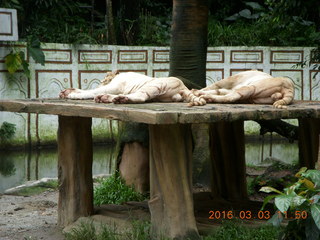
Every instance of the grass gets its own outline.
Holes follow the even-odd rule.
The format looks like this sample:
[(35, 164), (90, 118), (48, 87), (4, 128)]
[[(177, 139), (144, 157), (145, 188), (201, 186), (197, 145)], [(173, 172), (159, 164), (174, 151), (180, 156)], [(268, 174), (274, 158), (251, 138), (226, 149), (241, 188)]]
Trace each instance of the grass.
[(223, 223), (222, 227), (218, 228), (218, 229), (208, 236), (204, 237), (203, 240), (219, 240), (223, 239), (223, 240), (227, 239), (248, 240), (248, 239), (253, 240), (269, 240), (278, 239), (281, 229), (282, 228), (277, 228), (271, 225), (265, 225), (258, 227), (251, 227), (245, 226), (238, 221), (229, 221)]
[(125, 202), (132, 201), (144, 201), (147, 197), (146, 195), (136, 192), (132, 186), (127, 186), (122, 178), (118, 172), (109, 177), (99, 180), (99, 184), (94, 190), (94, 205), (111, 204), (121, 204)]
[[(119, 233), (116, 228), (111, 228), (102, 224), (100, 230), (92, 223), (87, 224), (83, 223), (77, 228), (72, 229), (71, 232), (65, 234), (66, 240), (123, 240), (121, 239), (130, 240), (148, 240), (152, 239), (150, 232), (151, 227), (149, 222), (144, 222), (136, 221), (132, 223), (132, 230), (124, 233)], [(258, 227), (251, 227), (245, 226), (239, 221), (229, 221), (223, 223), (221, 227), (207, 236), (202, 236), (201, 239), (204, 240), (235, 240), (233, 239), (242, 240), (269, 240), (278, 239), (279, 234), (282, 229), (274, 227), (271, 225), (265, 225)], [(170, 240), (167, 238), (161, 237), (160, 240)]]

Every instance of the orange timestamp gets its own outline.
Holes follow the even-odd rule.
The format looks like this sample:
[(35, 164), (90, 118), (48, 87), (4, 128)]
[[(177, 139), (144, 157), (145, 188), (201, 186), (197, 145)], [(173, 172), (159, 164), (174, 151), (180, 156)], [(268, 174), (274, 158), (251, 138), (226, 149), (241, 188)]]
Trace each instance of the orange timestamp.
[(209, 211), (209, 219), (217, 219), (215, 220), (224, 219), (241, 219), (245, 220), (256, 219), (267, 220), (271, 218), (272, 216), (273, 215), (269, 212), (271, 211), (262, 211), (254, 212), (250, 210), (232, 211), (233, 210), (225, 211), (211, 211), (213, 210)]
[[(255, 212), (250, 210), (232, 211), (233, 210), (225, 211), (221, 211), (217, 210), (217, 211), (210, 210), (209, 213), (209, 219), (213, 220), (226, 219), (233, 219), (252, 220), (256, 219), (261, 220), (268, 220), (273, 217), (274, 214), (267, 210), (264, 211), (262, 210)], [(290, 214), (286, 212), (282, 213), (279, 211), (277, 211), (279, 218), (290, 219), (305, 219), (309, 216), (308, 215), (307, 211), (296, 211)]]

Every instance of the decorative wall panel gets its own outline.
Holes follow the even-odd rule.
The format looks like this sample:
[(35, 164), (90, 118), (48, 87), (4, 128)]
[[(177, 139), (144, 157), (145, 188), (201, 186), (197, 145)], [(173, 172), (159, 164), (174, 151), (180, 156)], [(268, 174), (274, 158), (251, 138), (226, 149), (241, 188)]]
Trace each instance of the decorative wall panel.
[(17, 41), (18, 39), (18, 34), (17, 15), (17, 9), (0, 8), (0, 41)]
[(78, 55), (78, 63), (91, 64), (108, 64), (112, 62), (112, 51), (110, 50), (79, 50)]
[(45, 63), (64, 64), (71, 64), (72, 62), (72, 52), (71, 50), (57, 49), (43, 49), (43, 50), (45, 57)]
[(320, 101), (320, 70), (311, 70), (310, 73), (310, 100), (316, 100)]
[(154, 69), (153, 72), (152, 77), (168, 77), (169, 75), (169, 69)]
[(206, 84), (207, 86), (224, 78), (224, 70), (222, 69), (207, 69), (206, 76)]
[[(5, 61), (5, 57), (12, 51), (17, 52), (22, 51), (24, 54), (25, 59), (23, 60), (28, 60), (28, 55), (26, 46), (21, 44), (17, 45), (10, 45), (0, 44), (0, 63), (4, 63)], [(4, 71), (4, 68), (3, 69)]]
[(300, 100), (306, 100), (304, 99), (303, 84), (304, 80), (303, 79), (303, 71), (301, 70), (282, 69), (281, 69), (271, 69), (270, 74), (275, 77), (287, 77), (291, 79), (294, 83), (295, 87), (295, 99)]
[(231, 50), (230, 58), (230, 62), (233, 63), (262, 63), (263, 61), (263, 52), (262, 50), (258, 51), (243, 50), (239, 51)]
[[(36, 98), (54, 98), (58, 97), (60, 91), (66, 88), (72, 87), (72, 70), (36, 70)], [(35, 123), (36, 125), (34, 130), (35, 130), (36, 139), (37, 143), (45, 142), (49, 142), (56, 137), (58, 126), (57, 116), (40, 114), (36, 116)]]
[[(29, 97), (29, 81), (21, 71), (18, 71), (15, 75), (11, 76), (9, 74), (6, 70), (0, 70), (0, 98), (6, 99), (19, 98), (23, 99)], [(30, 114), (22, 113), (1, 112), (0, 117), (0, 127), (3, 122), (8, 122), (16, 125), (16, 130), (14, 138), (16, 139), (16, 143), (21, 144), (26, 144), (28, 140), (29, 132), (28, 133), (29, 125), (28, 123), (29, 115)]]
[(111, 70), (102, 71), (94, 70), (80, 70), (78, 75), (79, 85), (81, 89), (92, 89), (98, 87), (106, 75), (107, 72)]
[(147, 63), (148, 59), (148, 51), (146, 50), (119, 50), (118, 53), (118, 63)]
[(207, 63), (223, 63), (224, 61), (224, 51), (218, 51), (208, 50), (207, 53)]
[(156, 63), (169, 63), (169, 50), (153, 50), (153, 62)]
[(295, 64), (303, 62), (303, 57), (304, 55), (302, 50), (300, 51), (280, 50), (282, 51), (271, 51), (271, 63), (297, 63)]

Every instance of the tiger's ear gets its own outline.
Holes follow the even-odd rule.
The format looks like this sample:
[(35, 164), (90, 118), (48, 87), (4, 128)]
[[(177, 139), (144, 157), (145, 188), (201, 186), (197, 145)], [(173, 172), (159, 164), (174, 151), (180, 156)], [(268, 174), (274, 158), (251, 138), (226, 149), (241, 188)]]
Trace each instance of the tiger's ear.
[(112, 73), (115, 75), (119, 74), (120, 73), (119, 70), (114, 70)]

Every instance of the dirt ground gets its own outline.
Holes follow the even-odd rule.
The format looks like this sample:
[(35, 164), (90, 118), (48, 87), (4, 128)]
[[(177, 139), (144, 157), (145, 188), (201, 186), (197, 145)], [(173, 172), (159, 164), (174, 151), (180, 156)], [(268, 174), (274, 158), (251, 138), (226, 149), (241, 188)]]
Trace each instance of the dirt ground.
[(42, 239), (49, 240), (63, 240), (64, 238), (62, 233), (62, 229), (57, 226), (57, 213), (58, 191), (48, 191), (32, 196), (28, 196), (0, 195), (0, 240), (38, 240)]

